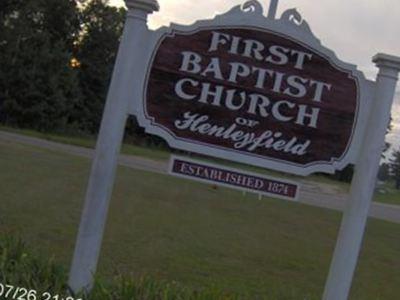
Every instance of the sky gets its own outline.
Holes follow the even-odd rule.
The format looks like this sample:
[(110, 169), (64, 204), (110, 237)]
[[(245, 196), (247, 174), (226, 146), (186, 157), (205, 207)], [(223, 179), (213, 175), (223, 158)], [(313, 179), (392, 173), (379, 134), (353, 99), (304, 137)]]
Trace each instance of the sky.
[[(376, 53), (385, 53), (400, 56), (400, 0), (280, 0), (278, 9), (277, 18), (287, 9), (297, 8), (303, 17), (307, 21), (315, 35), (320, 39), (323, 45), (334, 51), (341, 60), (354, 64), (370, 79), (376, 79), (377, 69), (371, 60)], [(158, 0), (161, 10), (149, 17), (149, 26), (154, 29), (171, 23), (190, 24), (200, 19), (208, 19), (225, 12), (235, 5), (246, 3), (246, 0)], [(387, 137), (388, 141), (393, 145), (392, 149), (400, 149), (400, 84), (398, 84), (392, 114), (394, 119), (393, 130)], [(110, 5), (123, 6), (123, 0), (110, 0)], [(265, 14), (268, 10), (269, 0), (261, 0), (260, 3), (264, 5)]]

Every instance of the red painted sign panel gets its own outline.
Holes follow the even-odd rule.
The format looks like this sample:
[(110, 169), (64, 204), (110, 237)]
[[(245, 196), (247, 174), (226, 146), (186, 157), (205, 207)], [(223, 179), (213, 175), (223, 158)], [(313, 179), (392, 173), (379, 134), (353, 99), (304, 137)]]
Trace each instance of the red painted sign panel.
[(217, 165), (180, 157), (172, 157), (170, 163), (169, 174), (177, 176), (187, 178), (203, 182), (215, 184), (233, 188), (285, 199), (293, 200), (297, 200), (298, 196), (299, 186), (295, 183), (290, 182), (275, 178), (267, 177), (262, 175)]
[(305, 167), (316, 164), (340, 161), (348, 151), (356, 125), (358, 108), (358, 83), (351, 73), (336, 66), (325, 56), (298, 41), (268, 31), (252, 29), (220, 29), (201, 29), (191, 33), (175, 33), (164, 37), (155, 51), (147, 79), (143, 105), (146, 118), (166, 136), (181, 142), (179, 148), (195, 152), (212, 155), (214, 150), (226, 153), (224, 158), (235, 160), (235, 154), (245, 158), (240, 161), (254, 164), (253, 158), (286, 163), (298, 167)]

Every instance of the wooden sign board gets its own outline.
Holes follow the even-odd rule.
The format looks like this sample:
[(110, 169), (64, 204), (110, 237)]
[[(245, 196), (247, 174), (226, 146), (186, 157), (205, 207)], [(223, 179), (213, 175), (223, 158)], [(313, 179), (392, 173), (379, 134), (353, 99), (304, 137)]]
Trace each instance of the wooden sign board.
[[(362, 73), (358, 72), (355, 67), (339, 61), (333, 52), (323, 47), (305, 24), (301, 26), (290, 21), (290, 16), (274, 22), (254, 12), (254, 20), (246, 19), (245, 25), (241, 25), (237, 13), (243, 16), (244, 12), (234, 10), (213, 20), (200, 22), (191, 26), (176, 26), (159, 30), (152, 41), (150, 55), (139, 101), (135, 102), (135, 112), (141, 125), (149, 133), (157, 135), (166, 140), (170, 147), (304, 176), (314, 172), (332, 173), (355, 161), (357, 149), (364, 130), (365, 120), (359, 117), (368, 111), (372, 89)], [(236, 25), (229, 26), (229, 21)]]
[(210, 163), (176, 156), (172, 156), (170, 160), (169, 169), (169, 174), (179, 177), (193, 180), (205, 183), (213, 184), (245, 191), (267, 196), (287, 200), (298, 201), (299, 187), (297, 183), (290, 181), (271, 177), (259, 174)]
[(165, 37), (157, 49), (149, 76), (146, 95), (144, 102), (146, 117), (153, 121), (154, 126), (160, 126), (172, 134), (174, 138), (183, 140), (200, 148), (204, 145), (255, 160), (275, 159), (300, 166), (342, 159), (348, 150), (356, 123), (358, 103), (358, 81), (350, 73), (331, 65), (328, 59), (299, 43), (276, 34), (260, 30), (244, 29), (206, 29), (189, 35), (177, 34)]

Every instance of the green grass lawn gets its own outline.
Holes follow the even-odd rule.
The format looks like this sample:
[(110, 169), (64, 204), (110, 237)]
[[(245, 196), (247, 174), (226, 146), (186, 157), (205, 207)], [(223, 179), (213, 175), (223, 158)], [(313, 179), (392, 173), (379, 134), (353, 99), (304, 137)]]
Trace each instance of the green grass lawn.
[[(96, 142), (96, 137), (92, 136), (82, 136), (64, 135), (53, 133), (47, 133), (26, 129), (20, 129), (2, 126), (0, 124), (0, 130), (24, 135), (32, 137), (44, 139), (50, 141), (66, 144), (87, 148), (95, 148)], [(160, 149), (138, 146), (130, 144), (123, 144), (121, 151), (123, 154), (139, 156), (155, 160), (165, 160), (169, 159), (170, 152)]]
[[(375, 193), (374, 201), (384, 203), (398, 205), (400, 205), (400, 190), (395, 189), (395, 183), (391, 181), (387, 182), (377, 191)], [(380, 192), (379, 190), (383, 190), (385, 192)]]
[[(0, 124), (0, 130), (11, 132), (44, 139), (51, 141), (72, 145), (88, 148), (94, 148), (96, 142), (95, 137), (69, 136), (50, 133), (43, 133), (32, 130), (24, 129), (18, 129), (2, 126)], [(164, 161), (169, 159), (170, 154), (167, 150), (148, 147), (138, 146), (130, 144), (123, 144), (122, 149), (123, 154), (133, 155), (155, 160)], [(240, 164), (220, 159), (200, 157), (201, 160), (209, 161), (247, 170), (267, 175), (279, 177), (284, 179), (297, 180), (301, 180), (304, 178), (294, 175), (286, 174), (253, 166)], [(394, 189), (394, 183), (389, 183), (385, 185), (387, 193), (383, 194), (376, 192), (373, 201), (388, 204), (400, 205), (400, 191)], [(309, 175), (306, 180), (334, 186), (340, 191), (347, 193), (350, 188), (350, 184), (343, 182), (332, 180), (332, 179), (322, 175)]]
[[(95, 148), (96, 141), (94, 136), (87, 136), (85, 137), (81, 136), (63, 135), (52, 133), (45, 133), (27, 129), (20, 129), (3, 126), (0, 125), (0, 130), (11, 132), (56, 142), (88, 148)], [(169, 159), (171, 153), (165, 149), (160, 149), (151, 147), (138, 146), (126, 143), (122, 145), (121, 153), (129, 155), (133, 155), (155, 160), (165, 161)], [(216, 158), (206, 157), (205, 156), (199, 157), (194, 154), (192, 156), (201, 160), (217, 163), (250, 171), (256, 172), (267, 175), (294, 180), (304, 179), (302, 177), (293, 175), (249, 165), (246, 165)], [(317, 175), (310, 175), (307, 179), (320, 183), (335, 185), (340, 190), (346, 192), (349, 188), (349, 184), (333, 180), (325, 176)]]
[[(216, 286), (227, 291), (252, 294), (251, 300), (262, 294), (267, 299), (320, 299), (327, 273), (340, 221), (341, 213), (284, 201), (264, 198), (260, 202), (255, 195), (244, 196), (239, 192), (222, 188), (214, 190), (210, 186), (180, 179), (119, 167), (99, 267), (99, 273), (106, 276), (118, 273), (131, 274), (134, 278), (147, 274), (157, 278), (180, 282), (190, 287)], [(33, 247), (68, 267), (73, 251), (90, 165), (89, 160), (82, 158), (13, 143), (0, 143), (0, 233), (19, 234)], [(351, 295), (351, 300), (397, 299), (400, 292), (400, 225), (371, 219), (368, 226), (359, 265)]]

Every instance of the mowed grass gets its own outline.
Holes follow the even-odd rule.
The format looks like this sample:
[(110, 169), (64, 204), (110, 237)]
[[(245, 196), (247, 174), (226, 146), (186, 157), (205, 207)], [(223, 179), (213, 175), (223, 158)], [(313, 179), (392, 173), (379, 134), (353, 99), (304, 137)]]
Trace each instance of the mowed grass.
[(376, 191), (375, 194), (374, 201), (384, 203), (395, 205), (400, 205), (400, 190), (395, 189), (395, 183), (392, 181), (388, 181), (390, 182), (387, 182)]
[[(220, 188), (216, 190), (209, 186), (167, 176), (133, 170), (121, 167), (118, 171), (117, 179), (110, 210), (98, 273), (105, 276), (121, 273), (131, 275), (136, 278), (146, 275), (165, 280), (175, 281), (194, 288), (215, 286), (224, 290), (241, 294), (250, 294), (249, 299), (320, 299), (328, 270), (340, 221), (340, 213), (284, 201), (264, 198), (260, 201), (257, 196)], [(33, 247), (68, 267), (72, 254), (83, 202), (90, 166), (89, 160), (13, 143), (0, 143), (0, 232), (19, 234)], [(350, 299), (357, 300), (397, 299), (400, 293), (400, 225), (370, 219)]]
[[(87, 148), (94, 149), (96, 145), (96, 136), (86, 136), (70, 135), (53, 133), (39, 132), (34, 130), (13, 128), (0, 125), (0, 130), (8, 132), (15, 133), (31, 137), (38, 138), (54, 142), (71, 145)], [(138, 156), (155, 160), (167, 160), (169, 157), (169, 152), (162, 149), (158, 149), (153, 147), (151, 148), (129, 144), (123, 144), (121, 150), (123, 154)]]
[[(96, 144), (96, 137), (92, 136), (82, 136), (42, 132), (29, 129), (19, 129), (0, 125), (0, 130), (46, 140), (64, 144), (72, 145), (87, 148), (94, 149)], [(302, 180), (303, 177), (266, 169), (250, 165), (246, 165), (226, 160), (196, 155), (191, 153), (191, 157), (210, 162), (217, 163), (231, 167), (242, 169), (267, 175), (274, 176), (291, 180)], [(122, 154), (132, 155), (154, 160), (159, 161), (165, 161), (169, 160), (171, 152), (162, 148), (148, 147), (123, 143), (121, 150)], [(319, 183), (333, 185), (340, 191), (344, 192), (348, 192), (350, 184), (338, 181), (322, 175), (310, 175), (308, 179)]]

